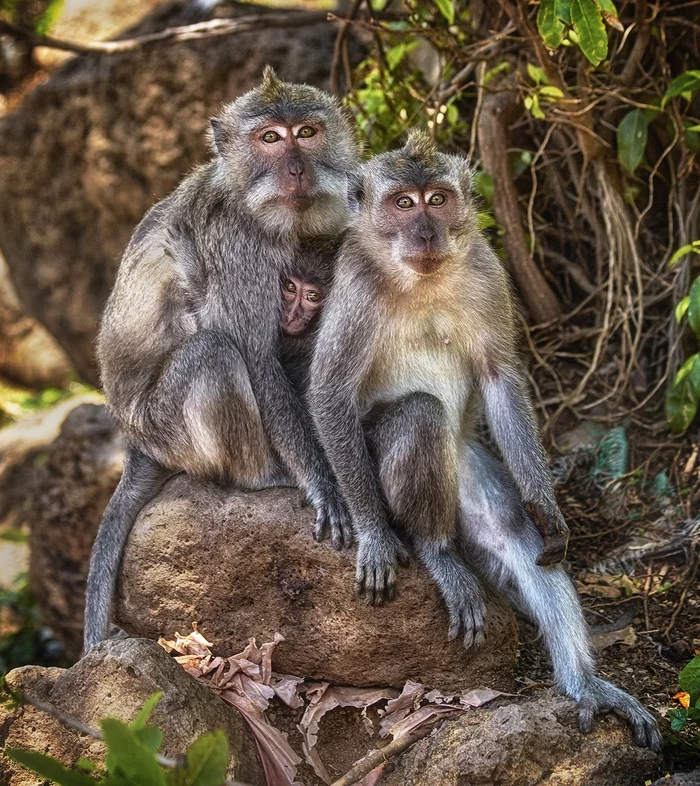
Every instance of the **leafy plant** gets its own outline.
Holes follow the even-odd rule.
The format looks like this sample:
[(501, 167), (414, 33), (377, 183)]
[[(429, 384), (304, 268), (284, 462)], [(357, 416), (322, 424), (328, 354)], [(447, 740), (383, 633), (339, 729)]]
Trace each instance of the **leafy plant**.
[(586, 58), (597, 67), (608, 55), (608, 37), (605, 24), (621, 29), (617, 10), (612, 0), (541, 0), (540, 7), (537, 17), (538, 28), (545, 43), (550, 49), (556, 49), (563, 44), (577, 43)]
[[(681, 433), (687, 429), (695, 418), (700, 404), (700, 352), (695, 352), (685, 362), (678, 371), (674, 380), (667, 391), (666, 400), (666, 415), (670, 428), (677, 433)], [(689, 294), (678, 303), (675, 314), (678, 323), (687, 322), (700, 344), (700, 275), (691, 284)], [(674, 265), (679, 259), (689, 254), (700, 254), (700, 241), (695, 241), (678, 249), (669, 262)]]
[(698, 654), (680, 672), (678, 682), (681, 690), (674, 698), (680, 703), (680, 707), (670, 709), (668, 713), (672, 731), (676, 733), (671, 739), (672, 744), (681, 744), (695, 748), (700, 752), (700, 654)]
[(163, 694), (159, 692), (149, 698), (135, 719), (129, 724), (114, 718), (104, 718), (100, 725), (107, 751), (104, 771), (91, 761), (82, 759), (70, 770), (54, 758), (43, 753), (22, 749), (5, 749), (5, 755), (43, 778), (62, 786), (94, 786), (99, 783), (105, 786), (221, 786), (225, 779), (229, 760), (228, 740), (221, 730), (201, 736), (189, 747), (182, 763), (170, 761), (157, 754), (163, 740), (163, 732), (156, 727), (147, 725), (150, 715)]

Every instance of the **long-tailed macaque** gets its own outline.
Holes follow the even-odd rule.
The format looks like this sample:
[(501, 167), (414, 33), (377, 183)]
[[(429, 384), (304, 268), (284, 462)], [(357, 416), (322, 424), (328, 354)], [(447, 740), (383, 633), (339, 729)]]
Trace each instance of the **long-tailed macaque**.
[[(637, 743), (659, 750), (662, 739), (654, 719), (634, 698), (597, 676), (581, 606), (571, 582), (557, 562), (564, 556), (568, 530), (558, 506), (518, 354), (515, 312), (505, 269), (478, 230), (469, 166), (464, 158), (440, 153), (428, 135), (414, 131), (403, 149), (377, 156), (361, 167), (351, 184), (350, 200), (356, 215), (340, 251), (334, 282), (324, 306), (311, 371), (309, 401), (319, 434), (350, 510), (358, 543), (357, 584), (375, 600), (391, 595), (403, 548), (393, 526), (406, 533), (443, 593), (450, 615), (450, 636), (461, 626), (467, 646), (481, 637), (482, 609), (479, 591), (465, 560), (482, 576), (504, 590), (539, 626), (552, 658), (556, 684), (579, 704), (581, 728), (588, 730), (596, 712), (611, 710), (629, 719)], [(476, 443), (475, 424), (483, 413), (503, 458), (503, 465)]]
[(122, 551), (137, 514), (171, 475), (182, 472), (252, 490), (277, 485), (299, 485), (317, 512), (316, 537), (324, 537), (329, 531), (337, 548), (351, 539), (350, 519), (299, 393), (282, 364), (280, 283), (293, 272), (308, 243), (339, 236), (347, 220), (347, 172), (356, 165), (358, 151), (351, 124), (336, 99), (313, 87), (282, 83), (268, 67), (261, 85), (228, 105), (212, 124), (215, 157), (184, 180), (174, 193), (154, 206), (138, 226), (127, 248), (104, 313), (97, 351), (109, 407), (124, 431), (128, 445), (123, 477), (105, 512), (92, 553), (86, 598), (85, 647), (87, 651), (107, 635), (112, 598)]

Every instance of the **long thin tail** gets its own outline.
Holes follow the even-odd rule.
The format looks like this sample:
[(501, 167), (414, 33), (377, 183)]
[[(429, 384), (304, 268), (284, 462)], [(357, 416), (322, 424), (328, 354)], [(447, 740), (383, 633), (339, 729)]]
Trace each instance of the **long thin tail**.
[(127, 448), (123, 475), (103, 515), (92, 550), (86, 589), (84, 636), (84, 654), (107, 637), (118, 570), (127, 538), (140, 511), (158, 492), (164, 483), (173, 473), (135, 448)]

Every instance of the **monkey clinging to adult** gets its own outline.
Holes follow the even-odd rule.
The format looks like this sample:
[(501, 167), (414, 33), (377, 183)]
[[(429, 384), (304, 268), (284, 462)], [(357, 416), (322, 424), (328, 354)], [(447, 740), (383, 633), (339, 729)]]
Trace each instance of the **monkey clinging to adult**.
[(331, 533), (336, 548), (352, 538), (349, 518), (300, 396), (281, 362), (282, 281), (292, 272), (307, 243), (321, 242), (332, 258), (335, 246), (326, 239), (337, 237), (347, 223), (347, 172), (356, 165), (358, 151), (351, 124), (335, 99), (314, 87), (284, 83), (267, 67), (261, 86), (241, 96), (212, 121), (214, 159), (187, 177), (174, 193), (154, 206), (138, 226), (126, 250), (103, 317), (97, 352), (109, 407), (125, 433), (128, 446), (123, 477), (104, 514), (93, 549), (87, 587), (84, 643), (86, 652), (106, 636), (117, 571), (127, 536), (138, 513), (172, 474), (182, 472), (251, 489), (280, 485), (298, 485), (317, 510), (316, 537)]
[[(349, 505), (358, 542), (358, 584), (376, 597), (391, 594), (402, 547), (389, 525), (395, 523), (405, 530), (442, 590), (451, 616), (451, 635), (460, 623), (466, 630), (467, 643), (478, 635), (480, 601), (457, 552), (485, 579), (495, 583), (538, 623), (551, 655), (557, 686), (579, 703), (581, 728), (589, 730), (595, 712), (612, 710), (630, 720), (637, 743), (659, 749), (662, 741), (655, 720), (635, 699), (596, 675), (585, 620), (573, 585), (557, 562), (564, 556), (568, 531), (557, 503), (516, 347), (515, 313), (505, 269), (478, 230), (469, 166), (463, 158), (439, 153), (429, 136), (413, 131), (403, 149), (377, 156), (361, 167), (351, 184), (350, 197), (356, 216), (342, 245), (333, 286), (325, 302), (311, 369), (310, 403), (320, 436)], [(505, 467), (476, 443), (475, 425), (483, 411)]]

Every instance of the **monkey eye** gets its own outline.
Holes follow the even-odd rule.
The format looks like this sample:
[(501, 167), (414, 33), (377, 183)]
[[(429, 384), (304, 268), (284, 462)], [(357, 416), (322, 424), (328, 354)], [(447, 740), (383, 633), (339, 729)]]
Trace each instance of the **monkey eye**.
[(276, 142), (282, 138), (275, 130), (269, 130), (263, 134), (262, 139), (265, 143), (271, 144)]
[(410, 197), (406, 196), (399, 196), (395, 201), (396, 206), (402, 209), (411, 209), (414, 205), (414, 201)]
[(284, 289), (289, 292), (291, 293), (295, 293), (296, 291), (296, 286), (292, 280), (288, 279), (284, 282)]
[(429, 199), (428, 204), (432, 206), (441, 206), (445, 204), (446, 198), (444, 194), (440, 193), (434, 193)]
[(297, 136), (301, 138), (308, 138), (313, 137), (316, 133), (315, 129), (309, 126), (305, 126), (300, 128), (298, 132)]
[(311, 302), (319, 302), (321, 298), (320, 293), (312, 290), (307, 293), (306, 298), (308, 300)]

